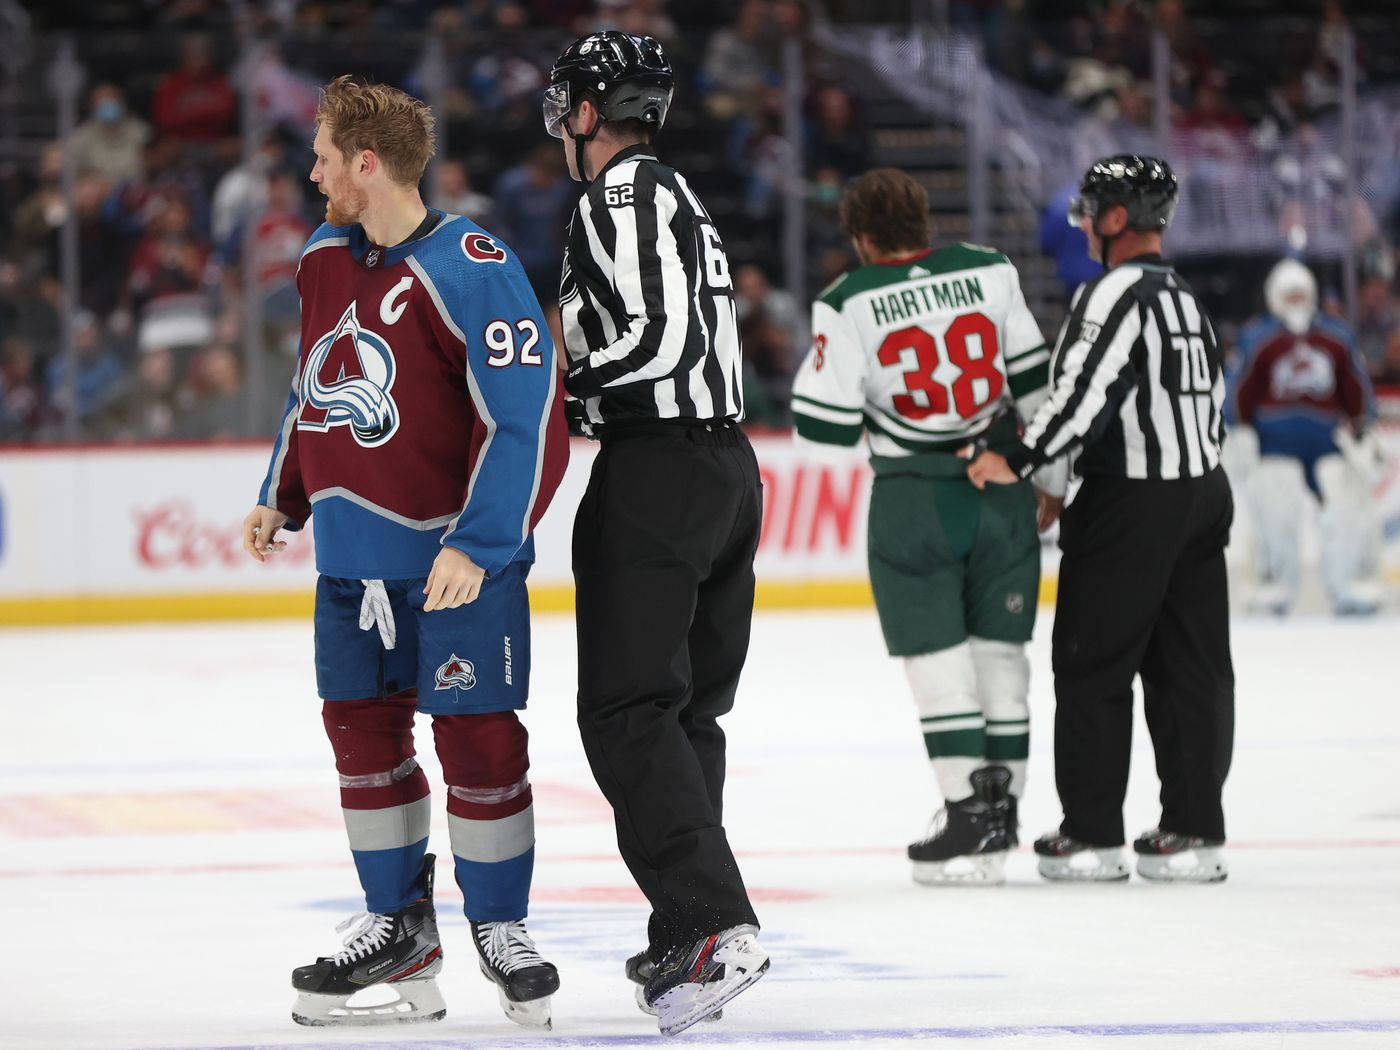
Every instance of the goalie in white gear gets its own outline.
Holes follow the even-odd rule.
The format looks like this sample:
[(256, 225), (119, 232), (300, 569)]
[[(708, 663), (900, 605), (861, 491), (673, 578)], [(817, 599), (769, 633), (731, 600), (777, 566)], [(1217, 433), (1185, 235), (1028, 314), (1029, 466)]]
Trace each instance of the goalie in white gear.
[(1016, 844), (1016, 800), (1024, 788), (1029, 736), (1027, 697), (1030, 670), (1023, 650), (1034, 626), (1040, 569), (1037, 516), (1045, 528), (1057, 517), (1067, 478), (1064, 474), (1029, 483), (974, 489), (956, 450), (976, 441), (994, 448), (1019, 442), (1016, 413), (1032, 414), (1046, 396), (1050, 354), (1022, 295), (1016, 270), (1000, 251), (965, 244), (930, 250), (927, 195), (919, 182), (892, 168), (867, 172), (844, 193), (840, 218), (863, 263), (827, 288), (813, 305), (814, 345), (794, 380), (793, 409), (799, 442), (854, 448), (865, 438), (876, 476), (869, 519), (869, 568), (881, 625), (890, 655), (901, 657), (916, 702), (926, 749), (945, 801), (927, 838), (909, 847), (916, 881), (994, 883), (1002, 881), (1006, 852)]
[(1371, 387), (1349, 329), (1317, 310), (1317, 283), (1306, 265), (1284, 258), (1270, 273), (1264, 286), (1268, 315), (1250, 324), (1242, 333), (1229, 406), (1238, 423), (1230, 438), (1234, 474), (1250, 512), (1256, 538), (1251, 609), (1285, 615), (1297, 600), (1301, 576), (1299, 524), (1312, 500), (1320, 502), (1322, 580), (1334, 611), (1341, 616), (1376, 613), (1384, 598), (1379, 576), (1380, 534), (1372, 493), (1385, 466), (1373, 428), (1375, 412)]

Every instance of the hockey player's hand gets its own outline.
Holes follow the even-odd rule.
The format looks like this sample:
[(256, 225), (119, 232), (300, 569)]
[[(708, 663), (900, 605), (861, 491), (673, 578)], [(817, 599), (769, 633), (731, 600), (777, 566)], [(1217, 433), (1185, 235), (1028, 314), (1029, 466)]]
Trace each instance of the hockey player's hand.
[(1037, 528), (1039, 532), (1046, 532), (1059, 518), (1064, 506), (1064, 498), (1052, 495), (1036, 487), (1035, 492), (1037, 508)]
[(450, 547), (443, 547), (433, 564), (424, 591), (427, 596), (424, 606), (424, 612), (451, 609), (473, 602), (478, 596), (486, 571), (475, 564), (467, 554)]
[(970, 444), (957, 451), (957, 455), (961, 458), (970, 460), (967, 470), (967, 476), (977, 489), (984, 489), (987, 483), (1004, 484), (1013, 484), (1021, 479), (1010, 469), (1005, 457), (998, 453)]
[(286, 542), (275, 540), (277, 532), (289, 521), (285, 514), (262, 505), (255, 507), (245, 518), (243, 524), (243, 547), (258, 562), (265, 562), (266, 556), (285, 550)]

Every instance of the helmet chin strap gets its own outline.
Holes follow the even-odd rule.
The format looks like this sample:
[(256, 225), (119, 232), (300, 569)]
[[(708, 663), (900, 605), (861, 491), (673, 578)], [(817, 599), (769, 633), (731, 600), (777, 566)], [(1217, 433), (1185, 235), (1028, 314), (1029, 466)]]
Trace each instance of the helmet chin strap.
[(1108, 235), (1100, 233), (1098, 227), (1098, 216), (1096, 215), (1094, 219), (1094, 223), (1093, 228), (1096, 236), (1100, 236), (1101, 248), (1100, 257), (1099, 261), (1105, 270), (1110, 269), (1109, 257), (1112, 242), (1121, 234)]
[(586, 189), (592, 180), (587, 173), (585, 165), (585, 150), (586, 144), (595, 138), (603, 122), (602, 117), (598, 116), (591, 131), (585, 135), (576, 133), (570, 123), (570, 118), (565, 118), (564, 124), (574, 142), (576, 169), (578, 173), (578, 180)]

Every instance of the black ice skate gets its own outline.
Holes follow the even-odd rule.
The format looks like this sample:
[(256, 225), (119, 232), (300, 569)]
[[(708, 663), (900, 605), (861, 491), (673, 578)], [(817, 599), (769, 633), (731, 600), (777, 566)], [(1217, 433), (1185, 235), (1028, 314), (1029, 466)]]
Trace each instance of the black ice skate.
[(655, 969), (645, 987), (645, 1001), (657, 1015), (662, 1035), (674, 1035), (717, 1013), (722, 1006), (756, 982), (769, 969), (770, 959), (756, 941), (757, 926), (741, 925), (700, 939), (671, 951)]
[[(629, 958), (625, 965), (626, 976), (635, 986), (635, 996), (638, 1007), (645, 1013), (654, 1016), (658, 1015), (656, 1009), (647, 1003), (645, 993), (646, 984), (655, 973), (656, 965), (649, 952), (644, 950)], [(722, 1019), (723, 1010), (718, 1010), (704, 1019), (707, 1021), (717, 1021)]]
[(422, 896), (407, 907), (392, 914), (365, 913), (340, 924), (339, 930), (347, 932), (342, 951), (293, 970), (292, 983), (299, 996), (292, 1010), (293, 1021), (303, 1025), (369, 1025), (438, 1020), (445, 1016), (445, 1005), (434, 980), (441, 967), (442, 954), (432, 901), (434, 855), (428, 854), (420, 877)]
[(473, 937), (478, 949), (481, 972), (497, 986), (499, 1001), (508, 1019), (526, 1027), (552, 1029), (551, 997), (560, 984), (556, 968), (541, 957), (525, 928), (523, 920), (508, 921), (471, 923)]
[(1228, 871), (1222, 852), (1224, 840), (1211, 840), (1155, 829), (1142, 834), (1134, 843), (1134, 851), (1138, 855), (1137, 870), (1140, 876), (1151, 881), (1211, 883), (1225, 881)]
[(995, 885), (1005, 881), (1005, 861), (1008, 851), (1017, 845), (1015, 800), (1009, 791), (1011, 772), (1002, 766), (988, 766), (972, 772), (970, 779), (974, 793), (966, 799), (949, 802), (935, 815), (928, 837), (907, 847), (915, 881), (929, 885)]
[(1119, 882), (1128, 880), (1129, 871), (1122, 857), (1120, 847), (1098, 847), (1084, 843), (1058, 832), (1050, 832), (1037, 839), (1033, 847), (1038, 857), (1038, 869), (1041, 876), (1049, 881), (1083, 882)]

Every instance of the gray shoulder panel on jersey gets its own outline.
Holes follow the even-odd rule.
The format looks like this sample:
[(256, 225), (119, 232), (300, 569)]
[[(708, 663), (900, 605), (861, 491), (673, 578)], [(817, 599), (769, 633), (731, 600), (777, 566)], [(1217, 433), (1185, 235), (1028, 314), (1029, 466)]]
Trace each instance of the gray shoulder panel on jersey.
[(303, 259), (308, 255), (314, 252), (327, 247), (344, 246), (348, 245), (349, 241), (349, 236), (340, 236), (336, 237), (329, 237), (312, 243), (306, 246), (303, 251), (300, 258)]
[(405, 260), (420, 280), (424, 288), (428, 293), (443, 322), (464, 345), (466, 345), (466, 337), (451, 316), (440, 293), (435, 284), (422, 265), (416, 258), (411, 255)]
[(385, 519), (414, 530), (426, 532), (441, 528), (454, 519), (456, 512), (427, 520), (412, 519), (389, 510), (344, 487), (338, 486), (319, 490), (309, 496), (309, 501), (312, 506), (321, 501), (332, 498), (341, 498)]

